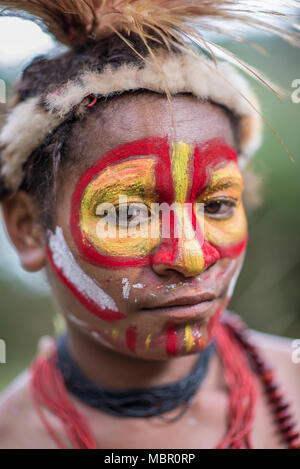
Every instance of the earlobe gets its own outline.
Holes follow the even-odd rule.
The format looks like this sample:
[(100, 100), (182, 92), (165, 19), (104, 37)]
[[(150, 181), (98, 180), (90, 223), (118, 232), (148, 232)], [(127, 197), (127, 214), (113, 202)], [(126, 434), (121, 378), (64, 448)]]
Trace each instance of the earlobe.
[(2, 203), (3, 214), (8, 234), (11, 240), (18, 252), (21, 263), (24, 269), (30, 272), (35, 272), (43, 268), (46, 264), (46, 252), (45, 239), (41, 225), (37, 221), (38, 209), (37, 205), (32, 196), (22, 191), (19, 191)]
[(29, 272), (36, 272), (40, 270), (45, 267), (46, 263), (45, 250), (45, 248), (41, 246), (41, 247), (33, 249), (27, 251), (19, 252), (20, 260), (23, 268)]

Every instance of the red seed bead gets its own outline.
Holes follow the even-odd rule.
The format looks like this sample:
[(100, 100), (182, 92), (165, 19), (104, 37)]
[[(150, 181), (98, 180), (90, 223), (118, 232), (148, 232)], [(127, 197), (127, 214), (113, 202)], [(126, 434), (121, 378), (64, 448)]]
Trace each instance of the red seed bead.
[(300, 449), (300, 440), (296, 440), (298, 441), (293, 441), (289, 444), (288, 449)]
[(250, 341), (246, 341), (244, 344), (248, 351), (255, 352), (256, 354), (256, 346), (252, 343)]
[(265, 371), (266, 367), (265, 362), (261, 359), (258, 357), (254, 359), (255, 363), (255, 364), (257, 368), (259, 374), (261, 374)]
[(293, 429), (296, 425), (296, 423), (294, 419), (292, 418), (290, 418), (280, 424), (280, 428), (285, 434), (288, 431)]
[(295, 440), (298, 440), (300, 436), (299, 433), (293, 430), (288, 431), (285, 435), (285, 438), (289, 443)]
[(272, 370), (268, 369), (267, 371), (266, 369), (262, 375), (262, 379), (265, 384), (269, 384), (273, 382), (274, 376), (274, 375)]
[(278, 412), (286, 410), (289, 408), (290, 408), (290, 403), (288, 401), (281, 399), (276, 405), (275, 411), (278, 413)]
[(271, 383), (267, 386), (266, 387), (266, 391), (268, 394), (272, 394), (277, 391), (278, 391), (278, 387), (275, 383)]
[(290, 412), (286, 409), (278, 412), (276, 412), (276, 420), (280, 423), (281, 423), (291, 418), (291, 416)]
[(256, 352), (254, 351), (250, 351), (249, 353), (250, 357), (250, 360), (251, 358), (253, 362), (257, 369), (258, 369), (258, 366), (257, 362), (259, 359), (259, 358)]
[(282, 397), (282, 396), (279, 390), (276, 389), (276, 390), (271, 393), (269, 397), (270, 397), (270, 401), (273, 403), (275, 403), (279, 401)]

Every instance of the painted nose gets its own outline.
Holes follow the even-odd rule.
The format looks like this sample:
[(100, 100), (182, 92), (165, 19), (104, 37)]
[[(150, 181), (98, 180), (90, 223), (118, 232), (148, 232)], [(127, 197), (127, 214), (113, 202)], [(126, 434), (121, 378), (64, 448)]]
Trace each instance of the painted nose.
[(183, 243), (179, 241), (176, 247), (170, 245), (171, 243), (164, 242), (159, 251), (152, 256), (152, 269), (159, 275), (165, 276), (170, 274), (171, 271), (176, 271), (185, 277), (193, 277), (199, 275), (205, 269), (203, 254), (199, 246), (195, 246), (190, 241)]
[(152, 256), (152, 268), (157, 274), (165, 276), (170, 274), (170, 271), (176, 271), (185, 277), (194, 277), (199, 275), (218, 259), (219, 255), (215, 248), (205, 241), (201, 233), (196, 233), (191, 222), (191, 215), (184, 206), (177, 206), (176, 211), (176, 219), (177, 229), (172, 234), (169, 239), (163, 239), (157, 251)]

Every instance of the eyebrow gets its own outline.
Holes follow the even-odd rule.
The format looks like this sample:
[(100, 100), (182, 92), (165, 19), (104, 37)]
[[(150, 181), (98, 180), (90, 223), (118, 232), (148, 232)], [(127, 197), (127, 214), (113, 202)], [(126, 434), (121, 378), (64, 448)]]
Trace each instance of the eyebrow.
[(235, 176), (229, 175), (231, 176), (226, 176), (221, 178), (221, 179), (214, 183), (213, 180), (206, 188), (203, 192), (215, 192), (218, 190), (223, 190), (223, 189), (236, 187), (240, 189), (243, 185), (243, 182), (242, 177)]
[(99, 201), (102, 202), (110, 201), (117, 198), (124, 193), (127, 195), (141, 196), (141, 197), (145, 195), (145, 191), (146, 187), (139, 181), (135, 181), (137, 182), (127, 184), (124, 182), (113, 182), (109, 184), (102, 189), (100, 188), (96, 190), (94, 196), (93, 194), (93, 199), (99, 196)]

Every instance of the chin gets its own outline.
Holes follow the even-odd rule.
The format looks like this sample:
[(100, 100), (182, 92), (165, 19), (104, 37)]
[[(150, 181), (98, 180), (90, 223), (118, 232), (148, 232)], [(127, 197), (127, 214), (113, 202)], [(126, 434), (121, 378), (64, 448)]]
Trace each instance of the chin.
[(201, 352), (213, 341), (220, 318), (222, 309), (218, 308), (209, 318), (204, 321), (195, 319), (188, 322), (182, 321), (179, 323), (171, 319), (167, 320), (163, 327), (155, 330), (139, 328), (132, 326), (119, 330), (109, 327), (91, 331), (91, 338), (98, 343), (116, 353), (133, 357), (145, 360), (161, 360), (192, 355)]

